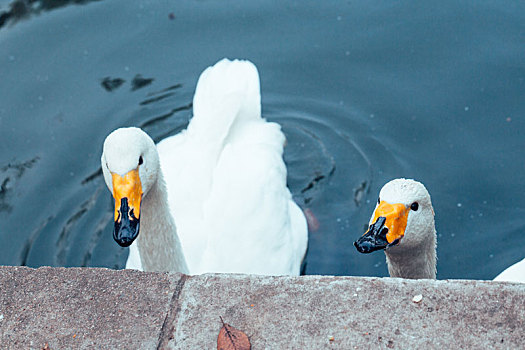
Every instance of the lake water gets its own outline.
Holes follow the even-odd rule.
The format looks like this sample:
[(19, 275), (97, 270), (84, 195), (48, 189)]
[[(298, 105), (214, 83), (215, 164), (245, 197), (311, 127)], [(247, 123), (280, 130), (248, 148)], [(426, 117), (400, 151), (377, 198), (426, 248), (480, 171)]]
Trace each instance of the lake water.
[(199, 72), (224, 57), (249, 59), (257, 65), (261, 76), (263, 116), (281, 124), (288, 139), (285, 156), (289, 172), (289, 185), (297, 202), (316, 217), (320, 226), (310, 234), (306, 274), (386, 276), (384, 253), (360, 255), (351, 243), (363, 233), (382, 185), (394, 177), (416, 178), (429, 188), (435, 209), (438, 234), (438, 278), (490, 279), (507, 266), (525, 257), (525, 1), (442, 1), (434, 3), (415, 1), (128, 1), (0, 1), (0, 265), (101, 266), (123, 268), (128, 252), (112, 240), (112, 198), (102, 179), (99, 162), (103, 140), (110, 131), (121, 126), (141, 126), (157, 141), (186, 127), (191, 114), (191, 101)]

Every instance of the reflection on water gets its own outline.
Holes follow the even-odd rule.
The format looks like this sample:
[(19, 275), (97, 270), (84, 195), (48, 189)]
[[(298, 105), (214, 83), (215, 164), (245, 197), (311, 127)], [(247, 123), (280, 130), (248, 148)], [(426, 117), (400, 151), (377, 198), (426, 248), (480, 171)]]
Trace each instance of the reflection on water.
[(191, 117), (193, 92), (200, 71), (223, 57), (248, 58), (257, 65), (261, 74), (263, 117), (281, 124), (287, 140), (284, 157), (288, 167), (288, 183), (295, 199), (310, 219), (311, 228), (306, 273), (386, 276), (383, 254), (359, 255), (351, 244), (363, 232), (382, 184), (395, 177), (417, 178), (429, 189), (436, 212), (439, 278), (491, 278), (524, 255), (525, 184), (520, 175), (525, 169), (524, 109), (524, 57), (521, 25), (525, 22), (523, 5), (508, 1), (488, 3), (443, 1), (438, 5), (407, 1), (390, 5), (356, 2), (333, 5), (321, 2), (264, 1), (240, 3), (232, 0), (199, 2), (59, 1), (26, 1), (0, 2), (1, 47), (0, 118), (0, 265), (103, 266), (122, 269), (128, 253), (112, 241), (112, 198), (101, 177), (100, 158), (104, 137), (117, 127), (134, 125), (143, 128), (157, 142), (186, 128)]
[(24, 174), (26, 170), (32, 168), (35, 163), (39, 160), (39, 156), (32, 159), (24, 162), (18, 163), (10, 163), (0, 168), (0, 212), (4, 211), (10, 213), (13, 208), (11, 204), (9, 204), (9, 198), (13, 195), (12, 193), (17, 184), (17, 182)]
[(69, 5), (78, 5), (102, 0), (14, 0), (9, 5), (9, 9), (4, 11), (0, 12), (0, 29), (5, 25), (13, 24), (23, 19), (28, 19), (32, 16), (41, 14), (42, 12), (54, 10)]
[(117, 89), (123, 84), (125, 83), (125, 80), (120, 78), (114, 78), (106, 77), (101, 80), (101, 85), (106, 91), (110, 92)]

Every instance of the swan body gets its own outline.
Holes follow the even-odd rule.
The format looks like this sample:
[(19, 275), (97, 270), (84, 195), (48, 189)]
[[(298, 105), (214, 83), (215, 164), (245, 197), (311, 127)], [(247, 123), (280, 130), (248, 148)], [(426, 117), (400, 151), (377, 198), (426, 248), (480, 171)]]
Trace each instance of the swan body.
[(361, 253), (369, 253), (376, 250), (385, 249), (386, 259), (390, 276), (414, 279), (436, 279), (436, 234), (433, 209), (430, 196), (424, 185), (417, 181), (406, 179), (395, 179), (384, 185), (380, 192), (378, 202), (369, 223), (369, 230), (360, 238), (354, 244)]
[(493, 281), (501, 281), (514, 282), (525, 283), (525, 259), (524, 259), (512, 265), (495, 277)]
[[(106, 184), (121, 207), (129, 211), (131, 230), (114, 234), (118, 242), (128, 246), (131, 239), (127, 238), (135, 224), (140, 226), (140, 233), (131, 247), (126, 268), (160, 271), (178, 271), (196, 274), (207, 272), (226, 272), (283, 275), (298, 275), (307, 244), (307, 227), (304, 215), (292, 198), (286, 184), (286, 168), (282, 158), (285, 138), (278, 124), (269, 122), (261, 118), (258, 69), (250, 62), (224, 59), (203, 72), (198, 81), (193, 103), (194, 115), (186, 130), (155, 145), (149, 136), (137, 128), (118, 129), (107, 137), (101, 161)], [(138, 172), (135, 183), (140, 183), (142, 195), (127, 203), (124, 197), (121, 201), (112, 184), (130, 176), (131, 172)], [(115, 216), (116, 222), (125, 216), (116, 208)], [(138, 207), (140, 211), (140, 218), (136, 217)]]

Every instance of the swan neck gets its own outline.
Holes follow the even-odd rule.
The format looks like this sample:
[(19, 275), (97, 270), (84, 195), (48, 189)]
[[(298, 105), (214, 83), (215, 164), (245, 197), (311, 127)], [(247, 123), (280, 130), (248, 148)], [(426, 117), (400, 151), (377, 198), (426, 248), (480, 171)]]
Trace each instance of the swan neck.
[(431, 236), (432, 238), (423, 242), (418, 246), (408, 248), (406, 247), (393, 247), (385, 251), (386, 259), (390, 276), (395, 277), (411, 279), (436, 279), (436, 236), (435, 229)]
[(141, 206), (141, 211), (140, 232), (137, 239), (137, 243), (144, 271), (175, 271), (183, 273), (189, 273), (186, 261), (177, 232), (174, 220), (169, 209), (166, 186), (161, 172), (159, 168), (157, 179), (149, 191), (143, 198)]

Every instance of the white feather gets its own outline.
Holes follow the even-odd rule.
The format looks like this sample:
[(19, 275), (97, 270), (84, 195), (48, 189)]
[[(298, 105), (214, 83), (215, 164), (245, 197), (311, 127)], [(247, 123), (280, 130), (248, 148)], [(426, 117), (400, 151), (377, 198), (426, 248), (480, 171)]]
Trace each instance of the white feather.
[[(405, 233), (399, 244), (386, 250), (387, 262), (391, 276), (409, 278), (421, 278), (420, 276), (427, 278), (435, 278), (436, 264), (435, 247), (436, 238), (434, 218), (434, 213), (429, 194), (424, 185), (414, 180), (400, 179), (395, 179), (384, 185), (380, 192), (380, 198), (390, 203), (401, 203), (408, 207), (414, 202), (419, 202), (419, 211), (411, 211), (408, 217)], [(509, 267), (497, 276), (493, 281), (504, 281), (525, 283), (525, 259)], [(373, 214), (369, 224), (372, 224)]]
[[(161, 141), (157, 146), (160, 168), (156, 170), (163, 175), (166, 183), (169, 214), (175, 222), (177, 234), (182, 246), (182, 252), (172, 251), (171, 255), (183, 253), (190, 273), (227, 272), (281, 275), (286, 274), (298, 275), (307, 244), (307, 226), (303, 213), (292, 199), (286, 184), (286, 169), (282, 156), (285, 139), (278, 124), (268, 122), (261, 117), (258, 69), (250, 62), (223, 59), (214, 66), (205, 70), (199, 79), (194, 99), (194, 115), (187, 129), (179, 134)], [(145, 249), (140, 249), (142, 236), (154, 241), (157, 236), (151, 234), (143, 235), (144, 226), (141, 219), (141, 230), (138, 241), (139, 250), (132, 248), (126, 267), (138, 267), (136, 253), (144, 254)], [(134, 140), (120, 140), (130, 145), (148, 143)], [(128, 151), (136, 160), (138, 153)], [(151, 175), (146, 172), (140, 178), (146, 178)], [(139, 260), (144, 268), (144, 255)], [(121, 171), (126, 166), (114, 166)], [(103, 154), (103, 169), (106, 158)]]
[(493, 281), (501, 281), (514, 282), (525, 283), (525, 259), (524, 259), (512, 265), (498, 275)]

